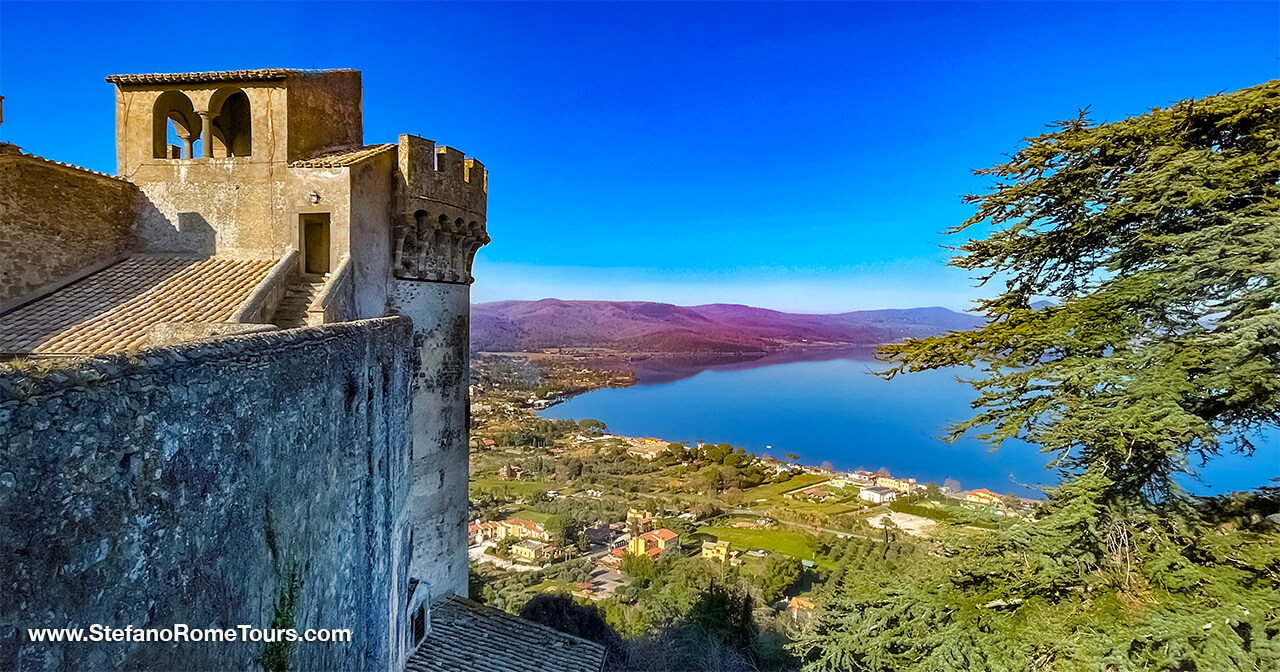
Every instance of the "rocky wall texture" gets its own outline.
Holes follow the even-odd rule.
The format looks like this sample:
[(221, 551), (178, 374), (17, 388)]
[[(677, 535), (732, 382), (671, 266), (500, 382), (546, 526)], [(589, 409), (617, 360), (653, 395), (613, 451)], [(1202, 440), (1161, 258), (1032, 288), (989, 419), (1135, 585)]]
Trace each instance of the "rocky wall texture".
[[(406, 502), (410, 433), (408, 397), (417, 361), (409, 319), (391, 318), (247, 335), (91, 359), (52, 370), (27, 364), (0, 368), (0, 515), (8, 522), (0, 546), (0, 669), (385, 670), (399, 665), (408, 574)], [(353, 636), (349, 643), (34, 643), (26, 628), (88, 628), (93, 624), (159, 629), (183, 623), (193, 628), (349, 628)]]
[(138, 189), (130, 183), (103, 174), (20, 153), (12, 144), (0, 147), (0, 303), (19, 297), (92, 264), (123, 253), (131, 243), (135, 213), (140, 200)]

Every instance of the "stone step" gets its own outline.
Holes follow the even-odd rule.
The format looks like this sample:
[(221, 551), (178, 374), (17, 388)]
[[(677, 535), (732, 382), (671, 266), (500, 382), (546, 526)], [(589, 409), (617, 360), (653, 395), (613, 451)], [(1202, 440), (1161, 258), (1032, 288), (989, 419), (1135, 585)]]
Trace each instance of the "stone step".
[(316, 275), (303, 276), (301, 280), (291, 285), (275, 311), (272, 322), (282, 328), (293, 328), (306, 325), (307, 310), (322, 289), (329, 276), (326, 274), (322, 276)]

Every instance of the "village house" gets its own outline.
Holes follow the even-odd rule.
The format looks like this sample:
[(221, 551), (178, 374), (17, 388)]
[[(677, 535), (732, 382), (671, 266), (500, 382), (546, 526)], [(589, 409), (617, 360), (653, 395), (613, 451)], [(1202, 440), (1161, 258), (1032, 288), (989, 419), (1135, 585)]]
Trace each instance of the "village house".
[(826, 501), (834, 498), (833, 494), (824, 488), (816, 486), (790, 495), (789, 496), (795, 499), (800, 499), (814, 501)]
[(1002, 502), (1002, 497), (999, 495), (986, 489), (973, 489), (975, 490), (966, 491), (962, 493), (966, 502), (980, 506), (999, 506)]
[(632, 555), (638, 556), (645, 555), (656, 557), (670, 549), (678, 547), (678, 535), (669, 529), (663, 528), (636, 536), (629, 542), (627, 551)]
[(498, 526), (497, 539), (500, 540), (508, 538), (529, 539), (546, 543), (550, 541), (550, 536), (543, 523), (536, 522), (520, 518), (512, 518), (496, 522)]
[(917, 483), (915, 478), (900, 479), (885, 475), (875, 477), (875, 486), (889, 488), (903, 494), (910, 495), (918, 488)]
[(661, 518), (646, 510), (640, 510), (629, 507), (627, 515), (627, 524), (629, 533), (634, 535), (648, 531), (656, 527), (661, 524)]
[(627, 454), (647, 460), (655, 460), (666, 452), (665, 445), (641, 445), (627, 448)]
[(625, 548), (614, 548), (597, 562), (598, 566), (608, 569), (618, 569), (621, 565), (627, 553)]
[(790, 598), (787, 605), (787, 610), (793, 618), (801, 618), (807, 616), (813, 612), (815, 606), (811, 599), (805, 597), (798, 596)]
[(708, 541), (702, 542), (700, 556), (705, 559), (709, 559), (724, 562), (728, 560), (730, 548), (730, 542), (726, 541), (718, 541), (714, 542)]
[(882, 504), (894, 501), (899, 495), (898, 491), (891, 488), (879, 486), (869, 486), (860, 490), (859, 494), (859, 498), (874, 504)]
[(523, 468), (517, 465), (509, 464), (500, 468), (498, 472), (499, 477), (503, 480), (518, 480), (522, 479), (524, 472)]
[(665, 453), (668, 445), (665, 441), (655, 438), (632, 438), (627, 440), (630, 445), (627, 450), (628, 454), (648, 460), (653, 460)]
[(548, 544), (530, 539), (512, 545), (510, 548), (511, 555), (515, 558), (532, 562), (539, 562), (554, 556), (555, 548)]
[(500, 524), (494, 521), (487, 521), (485, 522), (475, 523), (468, 525), (468, 534), (471, 540), (471, 545), (477, 545), (498, 539)]
[(853, 471), (848, 477), (856, 484), (861, 485), (874, 485), (877, 477), (875, 473), (861, 469)]
[(613, 543), (619, 533), (614, 527), (601, 523), (584, 529), (583, 533), (591, 544), (602, 546), (608, 546)]

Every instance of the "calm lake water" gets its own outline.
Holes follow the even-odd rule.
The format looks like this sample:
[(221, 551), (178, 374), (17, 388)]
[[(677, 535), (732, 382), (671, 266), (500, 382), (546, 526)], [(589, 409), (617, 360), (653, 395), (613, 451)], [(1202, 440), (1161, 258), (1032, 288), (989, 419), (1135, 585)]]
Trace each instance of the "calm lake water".
[[(870, 373), (883, 364), (862, 357), (756, 366), (749, 364), (715, 368), (670, 382), (680, 374), (648, 375), (635, 387), (592, 391), (542, 412), (543, 417), (603, 420), (612, 432), (629, 436), (651, 436), (673, 441), (725, 442), (784, 460), (787, 452), (800, 455), (802, 464), (817, 465), (827, 460), (838, 469), (886, 467), (892, 474), (940, 484), (947, 478), (959, 480), (963, 487), (1035, 495), (1034, 486), (1055, 483), (1056, 472), (1043, 470), (1049, 458), (1025, 443), (1007, 442), (997, 453), (990, 453), (987, 446), (969, 437), (950, 445), (937, 438), (949, 422), (968, 417), (972, 389), (944, 371), (917, 373), (886, 382)], [(1271, 484), (1270, 480), (1280, 475), (1280, 435), (1272, 431), (1259, 440), (1253, 457), (1225, 453), (1201, 470), (1202, 481), (1183, 483), (1192, 491), (1207, 495)]]

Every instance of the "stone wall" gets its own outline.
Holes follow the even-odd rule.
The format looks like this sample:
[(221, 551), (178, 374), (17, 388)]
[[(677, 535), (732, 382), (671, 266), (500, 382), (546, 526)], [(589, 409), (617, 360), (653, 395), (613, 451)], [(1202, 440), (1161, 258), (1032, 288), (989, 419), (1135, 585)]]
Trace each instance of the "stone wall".
[(293, 161), (311, 156), (316, 151), (337, 147), (363, 145), (362, 94), (361, 72), (354, 70), (325, 70), (291, 74), (286, 83), (288, 112), (288, 139), (286, 161)]
[[(91, 359), (62, 368), (0, 367), (0, 514), (9, 523), (0, 548), (0, 669), (275, 669), (390, 669), (402, 664), (401, 636), (408, 578), (406, 473), (411, 442), (407, 399), (416, 362), (409, 319), (391, 318), (249, 335)], [(288, 646), (253, 643), (34, 643), (27, 639), (26, 628), (92, 626), (161, 628), (183, 623), (194, 628), (237, 627), (351, 628), (351, 643), (298, 643)], [(465, 586), (465, 548), (460, 559)]]
[(124, 252), (131, 243), (134, 212), (140, 198), (135, 185), (103, 174), (57, 163), (21, 153), (13, 145), (0, 145), (0, 304), (24, 295), (99, 261), (103, 261)]

